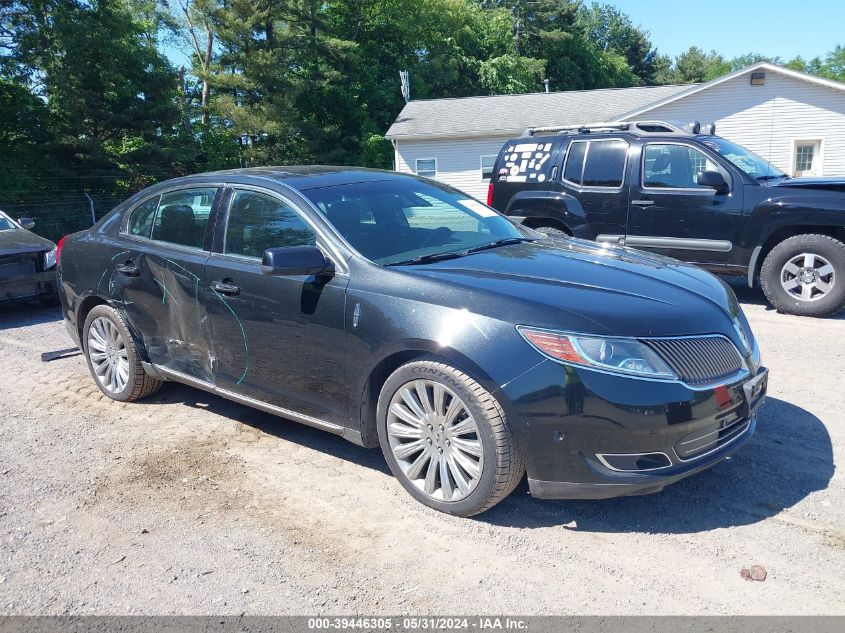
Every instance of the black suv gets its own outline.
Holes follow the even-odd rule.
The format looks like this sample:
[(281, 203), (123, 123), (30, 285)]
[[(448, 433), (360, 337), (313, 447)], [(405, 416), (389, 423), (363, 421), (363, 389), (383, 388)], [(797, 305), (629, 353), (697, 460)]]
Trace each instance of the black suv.
[(550, 234), (563, 234), (653, 251), (702, 266), (713, 273), (743, 275), (752, 288), (758, 279), (768, 300), (777, 310), (804, 316), (827, 316), (842, 309), (845, 299), (845, 179), (792, 178), (744, 148), (714, 134), (716, 126), (693, 123), (683, 126), (670, 123), (641, 121), (526, 130), (524, 137), (506, 142), (497, 158), (488, 194), (488, 204), (528, 226)]

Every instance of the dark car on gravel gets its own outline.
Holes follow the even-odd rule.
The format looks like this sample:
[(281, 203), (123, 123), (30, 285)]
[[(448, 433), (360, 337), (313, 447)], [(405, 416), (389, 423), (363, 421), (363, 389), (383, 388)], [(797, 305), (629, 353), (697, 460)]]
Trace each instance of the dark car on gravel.
[(27, 218), (13, 219), (0, 210), (0, 303), (37, 299), (54, 302), (57, 296), (56, 279), (56, 244), (31, 232), (35, 222)]
[(719, 274), (742, 275), (752, 288), (759, 282), (768, 301), (780, 311), (803, 316), (827, 316), (845, 307), (845, 178), (792, 178), (744, 148), (716, 135), (714, 126), (694, 123), (685, 126), (659, 121), (606, 123), (527, 130), (525, 136), (505, 143), (497, 159), (489, 186), (488, 205), (545, 233), (567, 234), (608, 244), (625, 245), (678, 258)]
[(165, 182), (138, 193), (87, 230), (64, 238), (60, 251), (60, 291), (67, 330), (84, 352), (95, 383), (108, 397), (126, 402), (154, 393), (168, 379), (337, 434), (367, 448), (380, 445), (391, 471), (412, 496), (437, 510), (465, 516), (483, 511), (510, 494), (527, 470), (531, 494), (545, 498), (596, 498), (652, 492), (721, 461), (751, 438), (767, 380), (756, 341), (731, 289), (708, 272), (668, 258), (571, 238), (551, 238), (519, 225), (458, 191), (421, 178), (374, 170), (321, 167), (284, 167), (209, 173)]

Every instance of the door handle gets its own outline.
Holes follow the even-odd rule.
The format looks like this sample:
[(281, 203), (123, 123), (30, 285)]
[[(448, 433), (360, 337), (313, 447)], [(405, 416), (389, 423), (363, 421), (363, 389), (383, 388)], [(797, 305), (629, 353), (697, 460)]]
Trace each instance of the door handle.
[(236, 296), (240, 294), (240, 288), (236, 285), (222, 281), (216, 281), (211, 284), (211, 288), (215, 291), (221, 294), (229, 296)]
[(135, 265), (128, 261), (126, 264), (116, 266), (116, 271), (124, 275), (131, 277), (137, 277), (140, 273), (140, 269)]
[(644, 207), (651, 206), (655, 204), (655, 202), (651, 200), (645, 199), (642, 199), (638, 200), (632, 200), (631, 203), (632, 205)]

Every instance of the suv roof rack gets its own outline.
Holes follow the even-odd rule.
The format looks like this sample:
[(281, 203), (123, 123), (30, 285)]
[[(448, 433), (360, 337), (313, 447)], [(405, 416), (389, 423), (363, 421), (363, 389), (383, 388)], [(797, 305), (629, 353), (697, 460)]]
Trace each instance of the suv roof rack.
[(552, 133), (563, 134), (625, 131), (640, 135), (658, 134), (662, 135), (669, 134), (688, 135), (707, 134), (715, 134), (715, 123), (702, 124), (695, 120), (686, 124), (655, 120), (647, 120), (645, 121), (615, 121), (572, 125), (528, 128), (523, 135), (528, 136)]

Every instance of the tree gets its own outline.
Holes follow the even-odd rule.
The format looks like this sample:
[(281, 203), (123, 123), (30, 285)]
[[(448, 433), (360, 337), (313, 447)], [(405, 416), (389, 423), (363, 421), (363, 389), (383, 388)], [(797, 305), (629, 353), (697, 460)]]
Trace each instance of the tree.
[(193, 74), (201, 81), (200, 105), (200, 115), (202, 127), (207, 127), (210, 119), (210, 105), (212, 68), (215, 58), (215, 44), (216, 38), (215, 17), (223, 5), (217, 0), (164, 0), (169, 20), (162, 21), (163, 28), (179, 34), (181, 40), (180, 44), (189, 51), (193, 62)]
[(646, 32), (635, 26), (627, 15), (611, 5), (603, 5), (595, 2), (588, 7), (583, 6), (579, 9), (577, 23), (585, 33), (588, 40), (597, 45), (602, 51), (614, 53), (623, 57), (642, 84), (653, 84), (656, 80), (658, 55), (651, 43)]
[(688, 50), (676, 57), (673, 70), (673, 82), (678, 84), (697, 83), (710, 80), (731, 71), (730, 64), (720, 55), (715, 51), (707, 53), (695, 46), (691, 46)]

